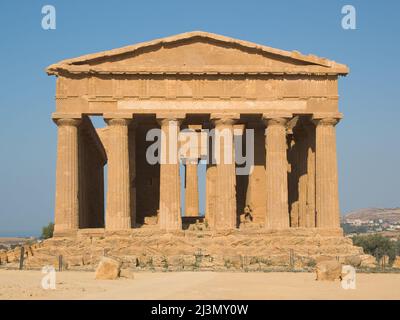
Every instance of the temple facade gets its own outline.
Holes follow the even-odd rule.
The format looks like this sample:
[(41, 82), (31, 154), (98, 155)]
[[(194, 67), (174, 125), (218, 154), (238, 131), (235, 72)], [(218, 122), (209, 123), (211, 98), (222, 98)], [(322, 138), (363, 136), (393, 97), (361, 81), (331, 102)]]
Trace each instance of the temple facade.
[[(56, 76), (56, 110), (51, 116), (58, 128), (55, 216), (55, 235), (73, 234), (82, 229), (114, 231), (127, 230), (149, 226), (168, 232), (182, 231), (184, 219), (200, 217), (198, 167), (200, 160), (206, 161), (205, 221), (209, 230), (231, 230), (251, 226), (271, 230), (295, 228), (340, 229), (335, 125), (343, 117), (338, 108), (338, 78), (349, 73), (346, 66), (324, 58), (276, 49), (240, 40), (203, 32), (190, 32), (174, 36), (62, 61), (48, 67), (47, 74)], [(158, 158), (166, 160), (153, 163), (148, 159), (149, 148), (156, 142), (147, 139), (152, 129), (159, 129), (161, 138)], [(179, 150), (183, 135), (195, 136), (200, 143), (190, 147), (186, 154)], [(249, 151), (253, 154), (250, 170), (237, 174), (242, 165), (236, 159)], [(103, 116), (106, 125), (102, 128), (95, 128), (91, 120), (94, 116)], [(185, 195), (181, 191), (180, 167), (183, 163), (185, 170)], [(234, 161), (209, 161), (217, 158), (225, 158), (228, 153)], [(252, 132), (251, 146), (246, 137), (246, 131)], [(220, 132), (229, 133), (222, 139), (217, 139)], [(181, 197), (185, 197), (185, 207), (181, 208)]]

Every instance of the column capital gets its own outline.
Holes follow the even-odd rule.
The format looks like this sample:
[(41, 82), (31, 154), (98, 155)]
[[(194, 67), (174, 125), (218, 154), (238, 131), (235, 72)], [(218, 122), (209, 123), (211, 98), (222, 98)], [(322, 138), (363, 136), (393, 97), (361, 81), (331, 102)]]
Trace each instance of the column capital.
[(280, 117), (275, 117), (271, 118), (264, 118), (265, 124), (267, 127), (272, 126), (281, 126), (285, 127), (289, 120), (288, 118)]
[(132, 120), (133, 119), (119, 118), (104, 118), (105, 122), (110, 126), (128, 126)]
[(103, 116), (104, 120), (108, 125), (115, 126), (122, 126), (129, 125), (133, 118), (133, 114), (131, 113), (104, 113)]
[(161, 118), (157, 119), (157, 122), (161, 127), (170, 125), (171, 122), (175, 122), (179, 128), (183, 121), (183, 119), (179, 118), (174, 118), (170, 117), (172, 118)]
[(328, 117), (327, 118), (313, 119), (314, 124), (318, 126), (335, 126), (340, 120), (340, 118)]
[(82, 117), (82, 113), (67, 113), (53, 112), (51, 116), (54, 121), (60, 119), (81, 119)]
[(53, 120), (56, 124), (58, 127), (67, 126), (77, 127), (81, 124), (82, 120), (83, 119), (69, 118), (53, 118)]
[(232, 120), (236, 120), (240, 119), (240, 114), (238, 113), (211, 113), (210, 115), (210, 119), (211, 121), (215, 121), (222, 120), (220, 121), (228, 120), (226, 121)]
[(214, 113), (210, 114), (210, 121), (215, 125), (234, 125), (240, 117), (240, 115), (235, 113), (229, 114), (217, 113)]

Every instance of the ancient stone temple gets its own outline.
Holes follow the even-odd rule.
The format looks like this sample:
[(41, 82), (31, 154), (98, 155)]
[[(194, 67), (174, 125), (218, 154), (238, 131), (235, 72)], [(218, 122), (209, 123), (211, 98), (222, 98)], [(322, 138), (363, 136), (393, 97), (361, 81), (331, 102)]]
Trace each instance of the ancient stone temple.
[[(182, 214), (180, 196), (179, 161), (174, 164), (149, 164), (146, 160), (145, 151), (149, 144), (145, 138), (148, 130), (156, 127), (168, 133), (168, 127), (173, 124), (180, 128), (194, 128), (193, 132), (200, 132), (205, 128), (227, 129), (233, 131), (235, 127), (254, 130), (254, 168), (247, 176), (236, 177), (234, 165), (207, 165), (207, 206), (205, 218), (212, 229), (234, 229), (240, 226), (240, 216), (247, 209), (251, 211), (251, 220), (269, 229), (283, 229), (293, 227), (318, 228), (339, 228), (339, 219), (335, 127), (341, 116), (338, 110), (338, 77), (348, 73), (346, 66), (326, 59), (289, 52), (204, 32), (192, 32), (63, 61), (48, 67), (48, 74), (57, 76), (56, 109), (53, 118), (58, 127), (58, 142), (55, 229), (56, 234), (88, 228), (104, 228), (108, 230), (123, 230), (139, 227), (154, 217), (160, 228), (169, 231), (182, 229)], [(186, 216), (199, 216), (197, 167), (200, 155), (193, 159), (186, 159)], [(93, 115), (101, 115), (107, 124), (106, 128), (96, 130), (89, 119)], [(106, 209), (104, 205), (103, 167), (108, 164)], [(222, 141), (223, 145), (232, 144), (232, 141)], [(178, 139), (165, 134), (165, 139)]]
[[(339, 221), (338, 181), (335, 126), (342, 117), (338, 109), (338, 78), (349, 73), (346, 66), (324, 58), (286, 51), (205, 32), (191, 32), (62, 61), (47, 67), (47, 74), (56, 76), (56, 109), (52, 117), (58, 128), (55, 222), (55, 241), (82, 239), (92, 246), (96, 238), (99, 245), (92, 247), (91, 256), (107, 247), (110, 255), (121, 256), (120, 247), (137, 256), (151, 252), (153, 256), (195, 256), (197, 251), (208, 252), (211, 261), (217, 257), (287, 255), (294, 250), (298, 256), (345, 255), (360, 253), (342, 234)], [(254, 153), (251, 168), (244, 174), (237, 174), (241, 166), (238, 162), (207, 162), (204, 218), (199, 208), (198, 166), (201, 160), (229, 155), (236, 159), (245, 151)], [(160, 129), (162, 142), (159, 157), (178, 160), (170, 162), (149, 163), (147, 153), (153, 142), (146, 137), (151, 129)], [(196, 135), (201, 144), (189, 147), (190, 155), (166, 147), (166, 143), (179, 146), (183, 134)], [(232, 133), (223, 139), (210, 139), (212, 129)], [(107, 241), (114, 235), (125, 235), (119, 248)], [(95, 116), (104, 118), (105, 126), (96, 129), (91, 120)], [(181, 189), (181, 165), (185, 168), (185, 195)], [(250, 144), (245, 137), (249, 129), (254, 134)], [(185, 207), (181, 206), (181, 197), (185, 197)], [(240, 154), (235, 149), (242, 147)]]

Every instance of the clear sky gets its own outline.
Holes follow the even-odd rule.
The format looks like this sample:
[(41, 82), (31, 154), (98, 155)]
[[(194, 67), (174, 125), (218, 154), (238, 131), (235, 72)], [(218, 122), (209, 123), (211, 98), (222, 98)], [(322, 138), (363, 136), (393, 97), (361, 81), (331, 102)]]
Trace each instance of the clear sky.
[[(348, 77), (340, 79), (340, 108), (345, 117), (337, 128), (341, 208), (342, 212), (365, 207), (400, 207), (400, 138), (398, 126), (400, 113), (400, 82), (399, 78), (400, 64), (400, 1), (358, 1), (354, 0), (340, 1), (295, 1), (291, 0), (269, 1), (200, 0), (196, 1), (126, 1), (118, 0), (108, 1), (2, 0), (0, 4), (0, 109), (1, 113), (0, 140), (0, 235), (39, 234), (41, 226), (53, 220), (56, 148), (56, 127), (49, 118), (55, 107), (55, 78), (47, 76), (44, 71), (46, 66), (63, 59), (193, 30), (203, 30), (287, 50), (297, 50), (306, 54), (310, 53), (347, 64), (351, 71)], [(341, 26), (341, 7), (351, 3), (356, 9), (356, 30), (344, 30)], [(49, 4), (56, 7), (56, 30), (42, 30), (42, 6)]]

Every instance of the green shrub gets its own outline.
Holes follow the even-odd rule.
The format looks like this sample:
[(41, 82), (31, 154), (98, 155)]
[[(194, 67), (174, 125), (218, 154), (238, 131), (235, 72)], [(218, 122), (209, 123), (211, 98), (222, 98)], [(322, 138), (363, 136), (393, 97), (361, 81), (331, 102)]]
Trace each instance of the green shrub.
[(400, 241), (391, 241), (390, 238), (383, 236), (379, 234), (372, 234), (368, 235), (360, 235), (352, 237), (354, 245), (362, 247), (365, 253), (369, 254), (374, 256), (378, 261), (385, 255), (389, 256), (389, 263), (393, 262), (396, 256), (396, 250), (399, 244), (397, 243)]
[(53, 237), (54, 227), (54, 223), (50, 222), (48, 225), (43, 227), (42, 229), (42, 233), (41, 238), (43, 239), (47, 239)]

